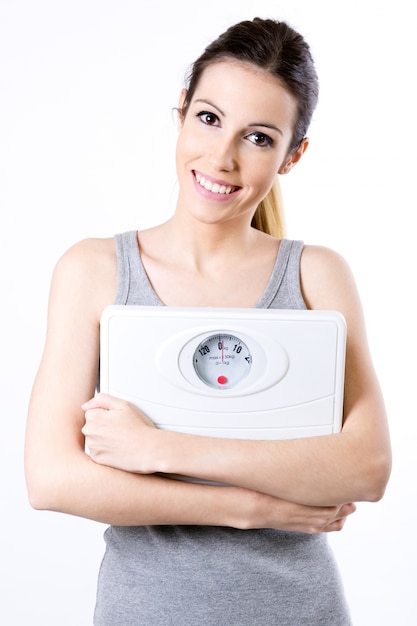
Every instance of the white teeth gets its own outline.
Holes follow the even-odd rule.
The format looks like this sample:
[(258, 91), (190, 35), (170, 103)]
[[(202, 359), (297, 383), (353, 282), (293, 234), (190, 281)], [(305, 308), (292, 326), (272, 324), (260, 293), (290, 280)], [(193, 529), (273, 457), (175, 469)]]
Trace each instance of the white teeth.
[(195, 177), (197, 182), (203, 187), (207, 190), (213, 193), (226, 194), (230, 194), (234, 188), (230, 186), (220, 185), (216, 183), (211, 183), (211, 181), (205, 179), (204, 177), (197, 173), (195, 173)]

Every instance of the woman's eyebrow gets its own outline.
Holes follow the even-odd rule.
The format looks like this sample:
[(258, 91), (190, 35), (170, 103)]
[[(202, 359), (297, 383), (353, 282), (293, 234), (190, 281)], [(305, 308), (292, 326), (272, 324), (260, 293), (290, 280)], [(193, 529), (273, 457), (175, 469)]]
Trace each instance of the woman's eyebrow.
[(201, 99), (197, 99), (196, 98), (195, 103), (199, 103), (206, 104), (216, 109), (220, 114), (224, 116), (225, 115), (223, 111), (218, 107), (208, 100)]
[[(259, 126), (273, 130), (276, 130), (279, 134), (283, 136), (282, 130), (278, 127), (270, 123), (266, 122), (254, 122), (247, 125), (250, 127), (259, 127)], [(202, 99), (195, 99), (195, 103), (205, 104), (210, 106), (217, 110), (223, 117), (226, 114), (217, 106), (208, 100)]]
[(278, 127), (272, 124), (264, 122), (255, 122), (250, 124), (249, 123), (249, 127), (259, 127), (259, 126), (274, 130), (275, 130), (280, 134), (283, 136), (283, 131)]

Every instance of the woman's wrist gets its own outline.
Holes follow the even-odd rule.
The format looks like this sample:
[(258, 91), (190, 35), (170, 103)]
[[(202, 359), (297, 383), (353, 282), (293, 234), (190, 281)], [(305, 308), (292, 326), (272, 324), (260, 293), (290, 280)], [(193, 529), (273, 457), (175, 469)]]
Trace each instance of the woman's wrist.
[(186, 474), (187, 463), (186, 459), (189, 455), (189, 438), (185, 434), (159, 429), (152, 429), (149, 431), (150, 441), (151, 461), (154, 473), (175, 474)]

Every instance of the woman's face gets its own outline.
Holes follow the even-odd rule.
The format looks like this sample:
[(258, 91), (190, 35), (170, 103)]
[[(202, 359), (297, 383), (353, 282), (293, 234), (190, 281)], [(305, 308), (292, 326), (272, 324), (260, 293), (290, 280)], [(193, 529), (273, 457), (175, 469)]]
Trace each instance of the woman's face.
[[(306, 143), (293, 155), (288, 154), (293, 131), (297, 106), (295, 100), (277, 79), (249, 64), (228, 60), (211, 65), (204, 70), (184, 118), (180, 118), (180, 126), (177, 147), (177, 173), (180, 186), (179, 207), (186, 207), (203, 221), (212, 222), (224, 221), (243, 216), (250, 221), (260, 201), (266, 196), (278, 173), (285, 174), (300, 157), (305, 148)], [(184, 101), (185, 91), (179, 104), (181, 109)]]

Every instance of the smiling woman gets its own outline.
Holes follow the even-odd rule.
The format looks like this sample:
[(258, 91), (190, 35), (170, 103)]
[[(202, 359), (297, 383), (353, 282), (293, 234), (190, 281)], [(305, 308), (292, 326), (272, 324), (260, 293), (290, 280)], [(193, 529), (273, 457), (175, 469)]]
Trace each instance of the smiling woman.
[[(326, 540), (326, 533), (342, 529), (348, 516), (355, 511), (354, 501), (381, 499), (390, 473), (390, 446), (383, 401), (370, 356), (359, 297), (348, 265), (335, 251), (281, 238), (279, 210), (273, 199), (276, 176), (289, 173), (308, 147), (307, 132), (318, 94), (317, 78), (308, 44), (285, 23), (257, 18), (231, 27), (206, 49), (194, 65), (186, 88), (180, 94), (176, 161), (179, 184), (178, 204), (171, 219), (150, 229), (119, 234), (113, 238), (84, 240), (65, 253), (56, 266), (51, 289), (46, 345), (31, 397), (26, 438), (26, 475), (30, 501), (35, 508), (54, 510), (107, 523), (106, 552), (100, 572), (94, 622), (95, 626), (181, 624), (247, 626), (277, 624), (289, 626), (348, 626), (351, 622), (338, 571)], [(328, 309), (340, 311), (347, 321), (346, 377), (343, 430), (339, 434), (284, 441), (256, 441), (205, 437), (158, 430), (140, 409), (120, 399), (95, 393), (99, 360), (99, 324), (105, 306), (112, 304), (129, 305)], [(169, 479), (160, 473), (194, 476), (231, 485), (198, 484)], [(223, 359), (227, 336), (217, 337)]]

